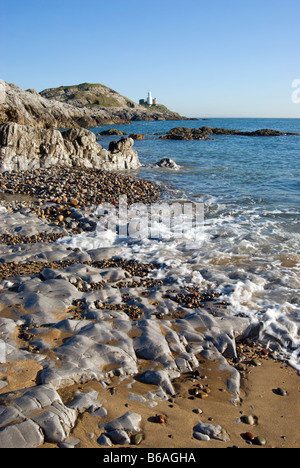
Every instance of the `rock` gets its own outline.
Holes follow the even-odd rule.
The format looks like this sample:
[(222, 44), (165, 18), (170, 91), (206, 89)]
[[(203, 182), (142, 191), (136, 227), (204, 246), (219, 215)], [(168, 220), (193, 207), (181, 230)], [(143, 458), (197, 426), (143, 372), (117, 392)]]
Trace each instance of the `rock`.
[(254, 441), (255, 437), (254, 434), (250, 432), (246, 432), (244, 435), (244, 437), (246, 440), (251, 442)]
[(72, 409), (77, 411), (79, 413), (83, 413), (86, 411), (93, 413), (97, 410), (102, 406), (98, 400), (97, 398), (98, 396), (98, 392), (92, 389), (85, 393), (78, 393), (74, 400), (70, 403), (69, 402), (68, 407)]
[(207, 435), (199, 432), (194, 432), (193, 437), (198, 440), (203, 441), (209, 441), (210, 439), (211, 438)]
[(140, 434), (135, 434), (131, 436), (131, 444), (136, 445), (140, 445), (142, 442), (144, 438), (143, 434), (139, 433)]
[(128, 412), (119, 418), (104, 425), (104, 426), (100, 425), (99, 428), (103, 428), (109, 433), (116, 430), (121, 431), (125, 431), (129, 433), (132, 432), (139, 432), (140, 430), (139, 426), (142, 419), (142, 418), (139, 414), (131, 412)]
[(299, 135), (299, 133), (283, 133), (275, 130), (265, 129), (255, 131), (251, 132), (234, 130), (227, 129), (206, 127), (202, 127), (198, 129), (192, 129), (185, 127), (177, 127), (172, 129), (165, 135), (160, 137), (160, 139), (181, 140), (207, 140), (212, 135), (237, 135), (242, 136), (265, 137), (281, 136), (290, 135)]
[(134, 140), (144, 140), (144, 136), (143, 134), (139, 134), (133, 133), (129, 135), (129, 138), (132, 138)]
[(161, 415), (156, 415), (155, 419), (157, 423), (161, 424), (165, 424), (166, 422), (165, 418), (164, 416), (160, 414)]
[(209, 437), (214, 439), (223, 441), (228, 442), (230, 439), (227, 433), (223, 430), (221, 426), (217, 425), (215, 426), (208, 423), (205, 423), (199, 420), (199, 421), (198, 425), (194, 427), (194, 433), (198, 433), (203, 434)]
[(102, 446), (106, 446), (110, 447), (112, 446), (112, 442), (110, 438), (107, 435), (103, 434), (97, 439), (97, 443)]
[(26, 421), (16, 424), (8, 426), (0, 430), (0, 448), (34, 448), (40, 446), (44, 441), (44, 436), (41, 428), (35, 423), (31, 420), (26, 420)]
[(141, 374), (138, 376), (138, 380), (145, 383), (159, 386), (168, 394), (173, 395), (175, 392), (170, 379), (168, 372), (166, 371), (160, 370), (162, 371), (146, 371), (145, 373)]
[(160, 139), (171, 140), (208, 140), (208, 133), (200, 129), (192, 129), (184, 127), (176, 127), (167, 132), (167, 134), (160, 137)]
[(130, 439), (127, 433), (123, 430), (115, 430), (107, 433), (107, 437), (113, 442), (113, 444), (123, 445), (127, 445), (130, 444)]
[(108, 129), (110, 130), (105, 130), (98, 133), (96, 134), (98, 135), (109, 136), (113, 136), (115, 135), (120, 136), (124, 134), (122, 131), (115, 129)]
[(255, 423), (254, 417), (251, 415), (247, 416), (242, 416), (244, 417), (242, 419), (244, 423), (250, 425), (254, 425)]
[(68, 436), (70, 432), (71, 428), (73, 428), (77, 417), (77, 413), (73, 410), (68, 408), (59, 402), (55, 402), (48, 408), (44, 408), (42, 413), (38, 414), (37, 416), (33, 415), (32, 420), (36, 422), (43, 431), (45, 437), (45, 441), (51, 443), (56, 443), (63, 442)]
[(1, 403), (5, 403), (9, 409), (4, 411), (0, 409), (0, 421), (7, 426), (0, 429), (0, 447), (15, 448), (33, 448), (39, 446), (45, 441), (53, 443), (63, 442), (68, 437), (71, 430), (74, 427), (77, 416), (77, 412), (65, 406), (62, 401), (59, 395), (50, 384), (38, 386), (4, 395), (0, 397)]
[[(96, 136), (90, 131), (83, 129), (74, 128), (62, 133), (58, 130), (46, 129), (39, 129), (14, 123), (8, 123), (0, 126), (0, 172), (28, 170), (60, 166), (67, 167), (78, 167), (95, 169), (114, 170), (131, 170), (139, 168), (140, 164), (137, 153), (132, 148), (134, 141), (129, 138), (123, 138), (118, 142), (111, 143), (109, 152), (102, 148), (96, 141)], [(72, 206), (76, 207), (79, 203), (78, 201)]]
[(180, 169), (180, 165), (179, 167), (172, 159), (168, 158), (165, 158), (160, 161), (156, 163), (156, 166), (164, 168), (176, 170)]

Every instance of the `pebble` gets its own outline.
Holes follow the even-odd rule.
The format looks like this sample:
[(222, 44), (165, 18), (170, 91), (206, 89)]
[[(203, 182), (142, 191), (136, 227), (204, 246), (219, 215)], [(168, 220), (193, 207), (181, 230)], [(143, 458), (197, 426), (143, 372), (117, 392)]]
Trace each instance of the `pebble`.
[(246, 432), (244, 435), (244, 436), (247, 441), (252, 441), (250, 442), (254, 441), (255, 437), (253, 433), (249, 432)]
[(285, 396), (287, 395), (287, 391), (285, 389), (281, 388), (277, 388), (276, 390), (276, 394), (281, 396)]
[(251, 415), (246, 415), (245, 417), (244, 415), (242, 419), (244, 423), (250, 425), (254, 425), (255, 423), (254, 417)]
[(148, 203), (158, 201), (160, 197), (160, 187), (153, 182), (111, 172), (91, 169), (51, 167), (46, 169), (38, 169), (36, 170), (5, 173), (2, 177), (1, 182), (1, 193), (6, 194), (25, 194), (40, 203), (41, 201), (68, 205), (75, 208), (83, 206), (97, 205), (106, 202), (114, 204), (118, 203), (119, 195), (127, 195), (127, 201), (129, 205), (137, 202)]
[(131, 444), (136, 445), (140, 445), (144, 438), (144, 437), (142, 433), (137, 433), (139, 434), (135, 434), (131, 436)]
[(257, 359), (253, 359), (251, 363), (256, 367), (261, 366), (261, 362)]
[(162, 415), (156, 415), (155, 419), (157, 423), (161, 424), (165, 424), (166, 422), (165, 417)]
[(266, 440), (265, 438), (261, 436), (256, 436), (258, 437), (255, 437), (253, 441), (255, 445), (264, 446), (266, 445)]

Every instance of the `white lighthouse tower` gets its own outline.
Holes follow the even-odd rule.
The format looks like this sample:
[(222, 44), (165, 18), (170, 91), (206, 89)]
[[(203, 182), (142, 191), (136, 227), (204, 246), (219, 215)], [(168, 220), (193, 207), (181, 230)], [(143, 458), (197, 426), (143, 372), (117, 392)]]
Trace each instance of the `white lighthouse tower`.
[(152, 105), (153, 103), (153, 99), (151, 93), (151, 91), (148, 92), (147, 103), (148, 105)]

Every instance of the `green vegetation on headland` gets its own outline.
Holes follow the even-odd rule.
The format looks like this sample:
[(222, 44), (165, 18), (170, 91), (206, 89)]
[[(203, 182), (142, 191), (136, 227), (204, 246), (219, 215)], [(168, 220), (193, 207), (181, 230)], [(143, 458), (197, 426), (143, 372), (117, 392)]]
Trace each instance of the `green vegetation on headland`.
[(83, 107), (122, 107), (126, 106), (130, 107), (134, 107), (135, 103), (131, 100), (121, 95), (116, 91), (100, 83), (86, 83), (88, 82), (77, 85), (65, 86), (61, 86), (57, 88), (53, 88), (47, 89), (41, 92), (41, 96), (51, 99), (55, 99), (67, 103)]

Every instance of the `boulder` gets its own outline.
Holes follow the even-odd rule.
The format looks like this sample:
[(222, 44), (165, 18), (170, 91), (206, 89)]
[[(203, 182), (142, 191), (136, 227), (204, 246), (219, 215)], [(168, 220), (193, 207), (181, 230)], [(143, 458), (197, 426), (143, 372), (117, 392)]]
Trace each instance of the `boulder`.
[(135, 142), (131, 139), (122, 138), (119, 142), (113, 142), (110, 146), (110, 151), (104, 149), (97, 143), (95, 134), (85, 129), (79, 128), (73, 128), (62, 133), (60, 131), (52, 129), (39, 129), (34, 127), (16, 124), (17, 123), (8, 123), (0, 126), (0, 172), (11, 171), (32, 170), (42, 168), (48, 168), (53, 166), (74, 167), (78, 167), (111, 170), (128, 170), (137, 169), (140, 165), (137, 153), (132, 147)]

